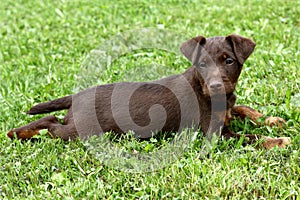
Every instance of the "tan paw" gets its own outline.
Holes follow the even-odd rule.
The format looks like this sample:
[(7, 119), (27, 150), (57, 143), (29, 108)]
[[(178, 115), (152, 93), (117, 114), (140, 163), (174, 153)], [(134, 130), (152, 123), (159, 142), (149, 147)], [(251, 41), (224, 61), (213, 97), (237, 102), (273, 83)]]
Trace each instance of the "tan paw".
[(264, 140), (262, 144), (264, 148), (268, 149), (268, 150), (276, 146), (278, 146), (280, 148), (284, 148), (291, 143), (291, 141), (289, 137), (272, 138), (268, 137), (264, 137)]
[(39, 134), (39, 130), (38, 129), (34, 130), (22, 130), (14, 129), (10, 131), (7, 134), (8, 137), (12, 139), (14, 138), (14, 134), (16, 134), (17, 138), (20, 139), (28, 139), (34, 136), (35, 135)]
[(271, 127), (275, 125), (281, 128), (282, 127), (286, 124), (286, 121), (283, 119), (279, 117), (267, 117), (264, 123), (266, 124), (264, 125), (269, 125)]

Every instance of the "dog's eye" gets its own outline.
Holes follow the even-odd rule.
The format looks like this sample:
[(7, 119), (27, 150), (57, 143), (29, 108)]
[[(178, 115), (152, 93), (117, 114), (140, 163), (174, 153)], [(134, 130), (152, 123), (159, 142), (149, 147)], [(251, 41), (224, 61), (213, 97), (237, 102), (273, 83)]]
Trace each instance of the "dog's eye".
[(231, 58), (227, 58), (225, 61), (227, 65), (230, 65), (234, 63), (234, 60)]
[(199, 66), (203, 68), (206, 67), (206, 63), (205, 62), (201, 62), (200, 61)]

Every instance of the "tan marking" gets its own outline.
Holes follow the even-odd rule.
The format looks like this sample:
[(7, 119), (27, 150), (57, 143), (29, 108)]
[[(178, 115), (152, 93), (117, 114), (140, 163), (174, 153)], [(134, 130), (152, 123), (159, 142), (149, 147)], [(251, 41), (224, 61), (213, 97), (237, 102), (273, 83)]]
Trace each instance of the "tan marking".
[(231, 109), (228, 109), (226, 112), (225, 123), (224, 121), (225, 126), (229, 126), (230, 122), (232, 118), (231, 111)]
[(223, 123), (226, 119), (226, 115), (225, 111), (216, 111), (215, 113), (214, 111), (214, 116), (216, 116), (219, 121), (223, 121)]
[(27, 139), (31, 138), (35, 135), (39, 134), (39, 130), (41, 129), (37, 129), (35, 130), (25, 130), (18, 133), (17, 136), (19, 139)]
[[(31, 138), (35, 135), (39, 134), (39, 130), (41, 129), (36, 129), (34, 130), (25, 130), (17, 132), (16, 135), (18, 139), (27, 139)], [(13, 139), (15, 131), (13, 130), (12, 130), (6, 135), (9, 137), (12, 139)]]
[(235, 106), (231, 109), (233, 109), (233, 111), (237, 113), (243, 117), (247, 117), (251, 119), (252, 121), (257, 122), (258, 119), (264, 116), (264, 115), (253, 109), (249, 107), (245, 106)]
[(12, 139), (13, 139), (14, 135), (14, 131), (12, 130), (8, 132), (7, 136)]
[(274, 147), (284, 148), (291, 143), (291, 139), (288, 137), (273, 138), (267, 137), (263, 137), (264, 139), (263, 144), (262, 144), (264, 148), (266, 148), (268, 150)]
[(281, 128), (286, 124), (286, 121), (283, 119), (279, 117), (267, 117), (264, 123), (265, 125), (269, 125), (271, 127), (275, 125), (276, 125)]

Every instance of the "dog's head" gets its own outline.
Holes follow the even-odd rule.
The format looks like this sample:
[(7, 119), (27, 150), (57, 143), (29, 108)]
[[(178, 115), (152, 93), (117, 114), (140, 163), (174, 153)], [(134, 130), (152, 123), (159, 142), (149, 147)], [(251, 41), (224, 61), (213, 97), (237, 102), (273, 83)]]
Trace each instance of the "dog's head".
[(235, 89), (236, 84), (242, 68), (243, 64), (253, 51), (255, 47), (255, 43), (251, 40), (238, 35), (233, 34), (225, 37), (214, 37), (206, 39), (205, 37), (201, 36), (196, 37), (184, 42), (180, 48), (181, 52), (189, 59), (197, 70), (195, 75), (200, 81), (204, 95), (208, 96), (212, 96), (220, 94), (227, 94), (232, 93)]

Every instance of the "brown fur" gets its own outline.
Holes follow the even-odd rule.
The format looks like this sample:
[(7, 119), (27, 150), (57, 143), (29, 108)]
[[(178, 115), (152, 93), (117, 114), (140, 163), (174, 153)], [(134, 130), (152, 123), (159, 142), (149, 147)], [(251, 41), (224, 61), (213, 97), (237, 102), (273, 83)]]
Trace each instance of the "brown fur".
[[(46, 113), (58, 110), (69, 109), (62, 125), (54, 116), (48, 116), (28, 124), (22, 127), (11, 130), (7, 135), (11, 138), (16, 134), (17, 138), (27, 139), (38, 133), (42, 129), (47, 129), (53, 137), (59, 137), (65, 140), (74, 139), (79, 136), (83, 138), (88, 137), (93, 134), (99, 134), (109, 131), (120, 133), (134, 130), (139, 138), (150, 138), (153, 131), (161, 131), (165, 132), (178, 131), (182, 128), (196, 126), (201, 128), (210, 139), (213, 133), (221, 134), (228, 139), (232, 137), (237, 138), (242, 136), (234, 133), (227, 128), (232, 117), (238, 116), (242, 118), (248, 117), (255, 122), (264, 115), (255, 110), (245, 106), (234, 106), (236, 98), (234, 92), (243, 64), (254, 50), (255, 44), (252, 40), (236, 35), (230, 35), (225, 37), (214, 37), (206, 39), (202, 36), (194, 37), (181, 45), (181, 52), (192, 62), (193, 66), (180, 75), (176, 75), (155, 81), (134, 83), (126, 82), (103, 85), (90, 88), (73, 95), (37, 105), (31, 108), (27, 113), (32, 114)], [(275, 146), (283, 147), (288, 144), (288, 140), (267, 138), (263, 144), (266, 149)], [(263, 136), (248, 134), (249, 144), (256, 141)], [(285, 121), (280, 118), (267, 118), (266, 123), (270, 122), (274, 124)], [(129, 99), (125, 100), (127, 94), (131, 94)], [(135, 124), (130, 123), (131, 119)]]

